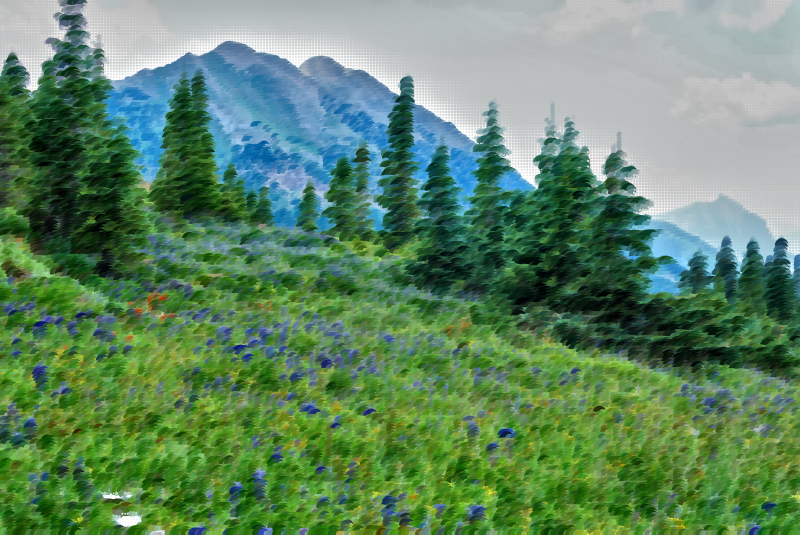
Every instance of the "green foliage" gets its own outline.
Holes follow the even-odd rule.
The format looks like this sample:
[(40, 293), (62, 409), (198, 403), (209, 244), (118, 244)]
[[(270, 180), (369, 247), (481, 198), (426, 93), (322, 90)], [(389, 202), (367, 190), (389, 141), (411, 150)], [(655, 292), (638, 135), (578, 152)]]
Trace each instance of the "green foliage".
[(317, 224), (319, 216), (319, 199), (313, 184), (310, 180), (303, 191), (303, 196), (298, 206), (299, 213), (296, 226), (306, 232), (313, 232), (317, 230)]
[(246, 203), (246, 189), (244, 180), (238, 177), (235, 165), (231, 162), (223, 175), (223, 183), (220, 189), (223, 199), (224, 212), (223, 217), (230, 221), (244, 221), (248, 220), (248, 215)]
[(333, 226), (328, 232), (343, 241), (357, 237), (357, 229), (356, 210), (360, 207), (356, 204), (358, 200), (355, 189), (353, 170), (347, 157), (341, 157), (333, 170), (329, 189), (325, 194), (325, 198), (331, 205), (323, 211), (321, 215), (328, 218), (333, 222)]
[(486, 127), (478, 131), (479, 136), (472, 152), (483, 153), (477, 160), (478, 167), (473, 173), (476, 178), (476, 184), (473, 194), (469, 199), (470, 207), (464, 215), (469, 223), (470, 234), (469, 239), (474, 258), (475, 269), (469, 284), (468, 289), (484, 292), (493, 285), (495, 274), (505, 266), (507, 258), (504, 242), (504, 220), (505, 204), (510, 200), (511, 192), (504, 191), (499, 185), (502, 176), (512, 170), (508, 160), (503, 157), (511, 152), (505, 148), (502, 133), (504, 129), (498, 126), (496, 102), (490, 102), (488, 111), (483, 114), (487, 118)]
[(777, 318), (782, 324), (787, 324), (795, 318), (795, 312), (798, 295), (789, 268), (790, 262), (787, 256), (788, 248), (788, 241), (780, 237), (775, 243), (774, 252), (774, 258), (767, 269), (764, 299), (766, 303), (768, 315)]
[(366, 142), (362, 142), (356, 151), (356, 154), (352, 161), (354, 165), (353, 170), (353, 176), (355, 183), (356, 206), (355, 213), (355, 233), (358, 238), (364, 241), (371, 241), (375, 239), (377, 234), (374, 230), (374, 223), (368, 216), (372, 208), (371, 197), (369, 190), (370, 178), (369, 170), (368, 166), (371, 161), (370, 153)]
[(716, 285), (720, 286), (724, 293), (728, 302), (735, 303), (738, 286), (738, 278), (739, 276), (737, 259), (732, 247), (732, 240), (726, 235), (722, 241), (720, 250), (717, 254), (715, 267), (712, 273)]
[(468, 279), (474, 267), (471, 263), (465, 238), (467, 229), (458, 213), (458, 195), (460, 191), (454, 179), (450, 176), (448, 148), (443, 143), (437, 149), (430, 164), (426, 170), (429, 177), (423, 188), (424, 192), (418, 204), (426, 216), (416, 222), (415, 232), (421, 244), (417, 250), (416, 260), (409, 262), (406, 269), (420, 287), (429, 287), (439, 293), (452, 287), (454, 283)]
[(713, 278), (708, 272), (708, 257), (699, 249), (689, 261), (689, 269), (682, 272), (678, 286), (682, 289), (687, 290), (693, 294), (696, 294), (706, 289), (713, 282)]
[(270, 187), (263, 187), (259, 189), (258, 198), (251, 220), (252, 224), (271, 226), (274, 224), (274, 216), (272, 210), (272, 203), (269, 197), (270, 191)]
[(413, 161), (414, 133), (413, 109), (414, 105), (414, 84), (411, 76), (402, 77), (399, 85), (400, 93), (395, 99), (395, 104), (389, 116), (389, 124), (387, 128), (388, 146), (382, 153), (382, 177), (377, 184), (383, 188), (382, 193), (376, 200), (388, 212), (383, 216), (384, 245), (388, 250), (393, 251), (412, 240), (415, 223), (419, 216), (419, 210), (416, 206), (418, 181), (412, 177), (418, 168), (417, 163)]
[(5, 62), (0, 77), (0, 208), (14, 208), (21, 210), (26, 205), (30, 177), (32, 172), (28, 161), (29, 151), (27, 146), (28, 132), (25, 126), (25, 117), (29, 112), (28, 108), (30, 93), (26, 87), (30, 75), (14, 53), (10, 52)]

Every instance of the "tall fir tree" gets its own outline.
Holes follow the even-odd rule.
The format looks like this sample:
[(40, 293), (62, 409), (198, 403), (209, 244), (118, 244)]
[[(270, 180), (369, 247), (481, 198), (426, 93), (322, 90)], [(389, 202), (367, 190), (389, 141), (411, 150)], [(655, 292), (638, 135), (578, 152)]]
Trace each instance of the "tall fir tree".
[(370, 178), (369, 165), (371, 161), (371, 157), (366, 141), (362, 141), (357, 150), (352, 162), (354, 164), (353, 171), (355, 183), (356, 206), (355, 215), (355, 232), (358, 237), (365, 241), (373, 241), (377, 235), (374, 229), (374, 223), (369, 217), (372, 207), (369, 189)]
[(426, 170), (429, 177), (423, 188), (424, 192), (418, 203), (426, 217), (417, 221), (415, 232), (421, 243), (416, 260), (410, 261), (406, 268), (410, 276), (416, 280), (418, 286), (431, 288), (436, 293), (442, 293), (459, 281), (467, 281), (475, 267), (470, 262), (466, 240), (467, 228), (458, 212), (459, 207), (458, 198), (460, 190), (450, 174), (449, 163), (450, 157), (448, 148), (442, 140)]
[(272, 202), (269, 196), (270, 192), (270, 188), (265, 186), (259, 189), (258, 200), (253, 214), (252, 223), (258, 225), (263, 224), (267, 226), (274, 226), (274, 215), (272, 211)]
[(725, 236), (721, 243), (721, 248), (716, 257), (716, 263), (712, 275), (715, 280), (715, 284), (724, 292), (725, 296), (729, 303), (734, 303), (736, 299), (736, 295), (738, 288), (738, 281), (739, 275), (738, 264), (735, 253), (732, 247), (732, 241), (729, 236)]
[(572, 302), (567, 304), (570, 311), (590, 315), (593, 329), (607, 333), (602, 337), (595, 336), (597, 347), (624, 345), (622, 338), (628, 339), (645, 330), (644, 302), (648, 299), (651, 281), (648, 275), (653, 273), (661, 266), (675, 261), (669, 257), (653, 257), (650, 245), (657, 230), (633, 228), (647, 224), (651, 217), (639, 213), (653, 204), (645, 198), (635, 195), (636, 187), (628, 180), (639, 171), (625, 161), (625, 153), (619, 148), (607, 157), (603, 170), (606, 180), (596, 188), (598, 195), (587, 202), (589, 239), (586, 243), (584, 261), (590, 268)]
[(250, 222), (252, 219), (256, 209), (258, 200), (258, 196), (256, 192), (251, 189), (246, 193), (245, 203), (248, 216), (245, 221)]
[(246, 204), (246, 187), (244, 179), (238, 176), (236, 166), (230, 162), (223, 175), (223, 183), (220, 188), (221, 194), (223, 198), (223, 218), (232, 221), (246, 221), (249, 217)]
[(778, 321), (785, 325), (794, 319), (797, 300), (797, 292), (789, 269), (790, 263), (788, 256), (788, 241), (782, 237), (775, 241), (774, 258), (767, 273), (766, 282), (765, 300), (767, 308), (767, 313)]
[(86, 66), (91, 69), (87, 92), (90, 96), (87, 108), (90, 123), (94, 128), (85, 132), (88, 162), (82, 181), (83, 189), (79, 201), (83, 223), (72, 237), (77, 250), (86, 254), (98, 253), (100, 258), (95, 270), (99, 275), (117, 277), (133, 273), (143, 266), (144, 254), (138, 251), (147, 246), (147, 234), (153, 230), (149, 222), (140, 193), (141, 167), (135, 164), (135, 160), (142, 156), (133, 147), (126, 132), (127, 128), (121, 118), (109, 119), (106, 101), (113, 87), (109, 79), (104, 76), (105, 57), (102, 48), (96, 47), (87, 59)]
[(329, 189), (324, 195), (325, 200), (331, 204), (322, 212), (322, 216), (329, 218), (334, 226), (328, 231), (342, 241), (352, 239), (357, 236), (357, 230), (356, 211), (358, 207), (354, 181), (353, 170), (347, 157), (342, 157), (337, 162), (335, 167), (332, 171), (332, 176)]
[(760, 248), (756, 239), (752, 238), (748, 243), (746, 252), (742, 264), (738, 287), (737, 298), (737, 302), (740, 306), (741, 311), (748, 315), (762, 315), (766, 314), (766, 306), (764, 300), (765, 291), (764, 260), (760, 252)]
[(793, 279), (795, 282), (795, 287), (798, 294), (800, 297), (800, 255), (796, 255), (794, 258)]
[(413, 176), (418, 169), (417, 163), (413, 161), (414, 135), (414, 88), (412, 76), (402, 78), (399, 85), (400, 91), (389, 117), (387, 132), (389, 147), (383, 151), (382, 174), (379, 185), (384, 189), (376, 201), (388, 212), (383, 216), (384, 245), (388, 250), (393, 251), (412, 241), (415, 224), (420, 214), (417, 205), (417, 181)]
[(551, 276), (544, 269), (545, 252), (549, 249), (545, 243), (547, 231), (554, 216), (547, 211), (553, 209), (547, 200), (554, 191), (555, 181), (549, 174), (555, 160), (558, 156), (563, 139), (556, 129), (553, 110), (551, 105), (551, 118), (546, 118), (545, 137), (538, 140), (541, 145), (541, 153), (534, 160), (540, 171), (536, 178), (538, 188), (524, 198), (517, 198), (512, 204), (514, 208), (506, 211), (506, 221), (514, 225), (509, 225), (510, 235), (506, 240), (508, 244), (509, 258), (503, 273), (498, 275), (495, 291), (510, 302), (512, 314), (520, 314), (529, 306), (547, 306), (546, 301), (551, 284), (549, 280)]
[(185, 216), (208, 218), (224, 213), (223, 202), (220, 193), (220, 187), (214, 155), (215, 147), (213, 136), (208, 129), (212, 118), (207, 110), (208, 104), (207, 86), (202, 70), (197, 70), (191, 81), (192, 103), (192, 109), (194, 116), (188, 136), (192, 143), (189, 155), (191, 159), (188, 163), (193, 174), (192, 180), (184, 184), (180, 198)]
[(183, 72), (174, 87), (174, 93), (169, 103), (170, 109), (166, 115), (161, 147), (164, 151), (160, 158), (160, 165), (154, 181), (152, 182), (149, 195), (157, 211), (180, 217), (184, 216), (180, 201), (180, 195), (183, 188), (183, 184), (190, 181), (192, 176), (191, 171), (186, 164), (189, 160), (190, 150), (190, 141), (189, 137), (194, 117), (194, 113), (192, 109), (192, 99), (191, 86), (187, 74)]
[(708, 258), (701, 250), (697, 250), (689, 261), (689, 269), (682, 272), (678, 286), (680, 289), (684, 289), (693, 295), (707, 289), (713, 282), (713, 278), (708, 271)]
[(314, 232), (318, 230), (317, 224), (319, 216), (319, 197), (312, 182), (309, 181), (303, 191), (303, 195), (298, 207), (298, 217), (296, 227), (306, 232)]
[(0, 80), (0, 208), (11, 207), (21, 211), (26, 203), (32, 171), (29, 161), (29, 133), (25, 127), (25, 120), (29, 112), (30, 92), (27, 88), (29, 74), (14, 52), (11, 52), (4, 63)]
[(465, 215), (470, 226), (471, 249), (474, 253), (476, 268), (467, 289), (485, 293), (492, 286), (496, 275), (506, 264), (506, 254), (504, 248), (504, 220), (505, 204), (511, 199), (511, 193), (502, 189), (499, 185), (501, 178), (512, 169), (508, 160), (503, 157), (511, 152), (504, 147), (503, 130), (498, 124), (497, 118), (498, 112), (496, 102), (490, 102), (488, 111), (483, 114), (487, 118), (486, 127), (478, 131), (479, 136), (473, 150), (483, 155), (477, 159), (478, 167), (473, 173), (476, 178), (476, 184), (470, 202), (470, 206)]

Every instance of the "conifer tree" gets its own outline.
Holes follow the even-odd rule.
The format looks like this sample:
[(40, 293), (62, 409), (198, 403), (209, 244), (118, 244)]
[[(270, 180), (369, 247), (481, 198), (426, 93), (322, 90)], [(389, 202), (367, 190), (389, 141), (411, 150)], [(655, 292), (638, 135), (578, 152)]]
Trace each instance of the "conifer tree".
[(272, 203), (269, 197), (270, 188), (265, 186), (259, 189), (258, 200), (254, 212), (252, 222), (254, 224), (263, 224), (267, 226), (271, 226), (274, 225), (274, 215), (272, 211)]
[(371, 196), (369, 192), (369, 183), (370, 175), (368, 166), (371, 161), (370, 153), (366, 142), (362, 142), (356, 151), (355, 157), (352, 161), (354, 165), (353, 172), (355, 183), (356, 206), (355, 215), (355, 235), (365, 241), (373, 241), (376, 235), (373, 221), (369, 218), (369, 214), (372, 207), (370, 200)]
[(793, 279), (795, 282), (795, 287), (798, 294), (800, 297), (800, 255), (795, 255), (794, 260)]
[(383, 151), (382, 174), (379, 184), (384, 190), (376, 200), (388, 212), (383, 216), (384, 245), (388, 250), (393, 251), (412, 240), (415, 223), (419, 216), (419, 210), (416, 204), (417, 196), (417, 181), (413, 176), (418, 169), (417, 163), (413, 161), (414, 131), (413, 111), (414, 107), (414, 89), (412, 77), (406, 76), (399, 81), (400, 93), (390, 114), (387, 132), (389, 147)]
[(584, 262), (591, 267), (569, 307), (571, 311), (591, 315), (593, 327), (603, 326), (609, 336), (607, 340), (597, 340), (602, 345), (619, 344), (621, 335), (616, 330), (620, 328), (633, 335), (644, 330), (643, 304), (647, 299), (651, 281), (648, 275), (654, 273), (659, 266), (675, 261), (669, 257), (653, 258), (650, 246), (655, 229), (634, 229), (649, 222), (651, 217), (638, 213), (651, 205), (650, 201), (635, 194), (636, 188), (628, 179), (639, 172), (634, 166), (627, 165), (624, 152), (619, 148), (607, 157), (604, 167), (605, 181), (597, 187), (597, 195), (587, 203), (588, 213), (592, 216), (587, 227), (590, 237), (585, 246), (586, 252)]
[(794, 318), (797, 296), (794, 283), (789, 270), (790, 262), (787, 255), (788, 249), (788, 241), (782, 237), (775, 241), (774, 258), (767, 273), (766, 282), (765, 300), (768, 314), (785, 325)]
[(313, 184), (310, 180), (303, 191), (303, 195), (298, 207), (299, 214), (297, 220), (296, 227), (301, 229), (306, 232), (314, 232), (318, 230), (317, 223), (319, 216), (319, 199)]
[(238, 176), (236, 168), (234, 164), (230, 163), (223, 175), (223, 183), (219, 189), (223, 198), (224, 214), (225, 218), (232, 221), (243, 221), (248, 220), (249, 216), (246, 204), (246, 188), (244, 179)]
[(253, 190), (248, 190), (245, 201), (246, 209), (248, 216), (244, 221), (251, 221), (257, 205), (258, 199), (257, 193)]
[(117, 277), (134, 271), (146, 257), (138, 251), (147, 246), (147, 234), (152, 232), (140, 193), (140, 168), (134, 161), (142, 155), (133, 148), (126, 132), (127, 128), (120, 119), (109, 120), (104, 101), (113, 87), (102, 71), (103, 53), (101, 49), (96, 49), (94, 54), (96, 70), (92, 83), (97, 109), (93, 123), (102, 126), (95, 134), (88, 135), (92, 161), (83, 180), (85, 190), (79, 199), (84, 223), (76, 232), (74, 236), (77, 251), (87, 254), (99, 252), (100, 260), (96, 267), (97, 275)]
[(741, 305), (741, 310), (745, 313), (751, 315), (762, 314), (766, 314), (766, 308), (764, 300), (765, 291), (764, 270), (764, 260), (760, 252), (759, 244), (755, 238), (751, 238), (748, 244), (744, 259), (743, 259), (737, 296), (737, 300)]
[(180, 203), (180, 196), (184, 183), (191, 180), (191, 172), (188, 166), (190, 151), (188, 135), (194, 119), (194, 113), (192, 109), (192, 98), (190, 81), (184, 71), (174, 86), (174, 92), (169, 104), (171, 111), (167, 112), (161, 147), (164, 151), (160, 158), (160, 165), (155, 178), (151, 185), (149, 196), (157, 211), (182, 217), (183, 213)]
[(715, 279), (715, 283), (720, 287), (729, 303), (735, 303), (736, 295), (738, 288), (738, 281), (739, 275), (737, 259), (732, 247), (732, 242), (729, 236), (725, 236), (722, 241), (720, 250), (716, 256), (716, 263), (712, 275)]
[(471, 207), (465, 214), (470, 226), (471, 249), (475, 255), (476, 270), (467, 288), (475, 291), (486, 292), (491, 286), (497, 272), (502, 269), (506, 262), (506, 255), (504, 249), (504, 219), (505, 205), (510, 199), (511, 193), (503, 190), (499, 185), (501, 178), (512, 169), (508, 160), (503, 157), (510, 152), (504, 147), (503, 130), (498, 124), (496, 102), (490, 102), (488, 111), (483, 114), (487, 119), (486, 127), (478, 131), (479, 136), (472, 150), (483, 154), (477, 161), (478, 169), (473, 172), (476, 178), (476, 184), (473, 194), (469, 199)]
[(509, 260), (502, 274), (497, 275), (496, 291), (511, 303), (511, 314), (521, 314), (527, 306), (533, 305), (546, 306), (545, 301), (550, 288), (548, 273), (543, 269), (546, 247), (545, 243), (547, 231), (554, 216), (547, 211), (553, 207), (547, 201), (553, 190), (554, 182), (549, 173), (561, 148), (562, 138), (557, 132), (554, 117), (546, 118), (545, 138), (539, 140), (541, 147), (541, 154), (533, 159), (541, 171), (536, 177), (537, 189), (530, 193), (525, 200), (519, 199), (514, 204), (513, 212), (507, 211), (507, 220), (515, 222), (510, 236), (506, 241), (509, 245)]
[(347, 157), (341, 157), (332, 172), (332, 178), (329, 189), (323, 196), (331, 205), (322, 212), (322, 216), (329, 218), (333, 223), (333, 227), (328, 231), (342, 241), (351, 239), (356, 237), (356, 222), (355, 211), (358, 207), (354, 181), (353, 170)]
[(697, 250), (689, 261), (689, 269), (684, 271), (681, 275), (678, 285), (679, 288), (688, 290), (691, 294), (696, 294), (708, 288), (708, 286), (714, 281), (708, 271), (708, 258), (701, 250)]
[(26, 202), (28, 193), (26, 185), (31, 178), (32, 170), (28, 160), (29, 154), (28, 143), (29, 133), (25, 127), (26, 117), (29, 113), (30, 92), (27, 88), (29, 74), (14, 52), (10, 52), (5, 62), (0, 77), (0, 208), (11, 207), (22, 210)]
[(215, 148), (213, 136), (208, 129), (212, 118), (207, 110), (208, 103), (207, 88), (202, 70), (198, 70), (191, 81), (192, 103), (192, 109), (194, 116), (188, 136), (191, 143), (189, 166), (193, 174), (191, 181), (184, 183), (180, 197), (185, 216), (200, 217), (209, 217), (221, 214), (224, 211), (219, 189), (219, 181), (214, 155)]
[(474, 266), (469, 262), (468, 247), (465, 240), (467, 229), (458, 213), (458, 196), (460, 191), (450, 173), (449, 164), (449, 149), (442, 141), (426, 170), (429, 177), (423, 188), (424, 192), (418, 203), (426, 217), (417, 221), (415, 232), (421, 243), (416, 260), (409, 263), (405, 269), (418, 282), (419, 287), (431, 287), (435, 293), (443, 292), (458, 281), (465, 281), (472, 273)]

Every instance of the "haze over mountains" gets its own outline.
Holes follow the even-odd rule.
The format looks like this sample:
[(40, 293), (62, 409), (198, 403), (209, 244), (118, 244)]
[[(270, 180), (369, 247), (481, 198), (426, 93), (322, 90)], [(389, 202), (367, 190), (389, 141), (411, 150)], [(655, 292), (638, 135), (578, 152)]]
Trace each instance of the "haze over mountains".
[[(107, 101), (109, 115), (125, 119), (133, 146), (144, 155), (139, 161), (145, 179), (152, 182), (158, 169), (164, 124), (175, 85), (184, 71), (191, 77), (199, 69), (204, 72), (208, 89), (208, 111), (212, 118), (210, 129), (216, 144), (215, 158), (221, 173), (232, 161), (250, 189), (270, 185), (276, 225), (294, 226), (300, 197), (307, 180), (314, 181), (323, 209), (329, 205), (322, 196), (327, 190), (335, 163), (341, 156), (352, 158), (361, 140), (367, 141), (371, 155), (371, 193), (379, 194), (381, 150), (389, 144), (385, 133), (396, 94), (365, 71), (348, 69), (326, 56), (311, 57), (299, 67), (275, 55), (256, 52), (245, 44), (227, 41), (202, 56), (187, 54), (166, 66), (144, 70), (124, 79), (111, 82), (114, 88)], [(723, 235), (730, 235), (740, 260), (751, 236), (757, 237), (764, 257), (771, 253), (775, 240), (763, 220), (723, 194), (715, 202), (695, 204), (654, 217), (649, 227), (662, 229), (652, 244), (654, 255), (672, 255), (678, 265), (662, 268), (654, 277), (653, 291), (676, 291), (675, 283), (696, 249), (704, 250), (712, 266)], [(416, 175), (422, 185), (427, 178), (426, 168), (437, 145), (443, 141), (451, 150), (451, 172), (461, 189), (462, 206), (474, 188), (478, 154), (471, 151), (475, 143), (452, 124), (441, 119), (418, 104), (414, 111), (415, 156), (419, 169)], [(500, 185), (506, 189), (533, 190), (533, 186), (514, 171), (505, 176)], [(383, 210), (375, 204), (371, 216), (380, 229)], [(321, 230), (329, 227), (325, 218), (321, 219)], [(503, 124), (502, 106), (498, 120)]]

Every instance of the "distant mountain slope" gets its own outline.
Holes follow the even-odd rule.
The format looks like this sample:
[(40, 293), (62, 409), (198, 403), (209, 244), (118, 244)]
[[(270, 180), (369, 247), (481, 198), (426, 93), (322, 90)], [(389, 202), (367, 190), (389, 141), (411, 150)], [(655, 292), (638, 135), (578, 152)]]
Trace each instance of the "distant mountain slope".
[(762, 254), (766, 256), (772, 253), (776, 238), (772, 235), (763, 218), (746, 210), (741, 204), (724, 195), (719, 195), (717, 200), (710, 202), (697, 202), (685, 207), (667, 212), (653, 218), (659, 222), (669, 222), (713, 245), (715, 252), (719, 249), (722, 239), (726, 235), (730, 236), (735, 251), (740, 262), (745, 252), (747, 244), (752, 236), (758, 240)]
[[(320, 196), (328, 189), (330, 171), (341, 156), (352, 158), (360, 141), (367, 140), (372, 157), (372, 192), (377, 193), (382, 149), (387, 146), (386, 127), (396, 94), (364, 71), (347, 69), (328, 57), (311, 57), (299, 68), (277, 55), (257, 53), (246, 45), (229, 41), (198, 57), (189, 53), (170, 64), (152, 70), (146, 69), (116, 82), (107, 102), (110, 115), (126, 119), (132, 144), (145, 156), (136, 162), (144, 166), (142, 173), (147, 181), (154, 179), (159, 163), (163, 128), (174, 86), (184, 70), (190, 77), (200, 68), (205, 74), (209, 97), (210, 129), (216, 144), (216, 160), (221, 172), (233, 161), (249, 188), (271, 185), (277, 225), (293, 225), (301, 192), (307, 180), (313, 180)], [(451, 149), (453, 175), (462, 191), (462, 200), (473, 192), (477, 153), (472, 152), (474, 141), (418, 104), (415, 109), (415, 156), (420, 168), (416, 176), (421, 182), (427, 178), (425, 170), (441, 136)], [(506, 175), (501, 184), (506, 189), (533, 190), (532, 186), (515, 171)], [(379, 209), (372, 213), (380, 225)], [(328, 204), (321, 198), (323, 209)]]

